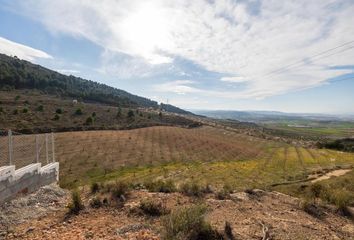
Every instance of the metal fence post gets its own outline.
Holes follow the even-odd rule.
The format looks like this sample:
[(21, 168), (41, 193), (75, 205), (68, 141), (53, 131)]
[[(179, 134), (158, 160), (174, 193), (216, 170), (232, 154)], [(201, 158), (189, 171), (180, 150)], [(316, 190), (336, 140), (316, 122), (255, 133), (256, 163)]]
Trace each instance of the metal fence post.
[(52, 147), (52, 162), (55, 162), (55, 145), (54, 138), (54, 134), (52, 131), (51, 135)]
[(12, 135), (12, 131), (10, 130), (8, 130), (8, 148), (9, 156), (8, 154), (9, 160), (8, 158), (9, 162), (9, 165), (12, 165), (13, 155), (12, 156), (13, 152), (13, 146)]
[(48, 148), (48, 133), (46, 133), (45, 136), (45, 141), (46, 155), (46, 161), (48, 165), (49, 163)]
[(38, 135), (36, 135), (35, 138), (35, 143), (36, 147), (35, 145), (36, 149), (36, 162), (39, 163), (39, 144)]

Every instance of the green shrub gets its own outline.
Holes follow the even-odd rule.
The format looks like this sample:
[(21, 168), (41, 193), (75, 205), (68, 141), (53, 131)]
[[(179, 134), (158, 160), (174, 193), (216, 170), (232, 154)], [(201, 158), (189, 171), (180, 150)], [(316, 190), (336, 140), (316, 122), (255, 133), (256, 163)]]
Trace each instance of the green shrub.
[(42, 112), (44, 109), (43, 105), (39, 105), (36, 109), (36, 111)]
[(16, 110), (13, 110), (13, 115), (17, 115), (18, 113), (18, 109), (14, 109)]
[(119, 118), (122, 116), (122, 112), (121, 108), (118, 108), (117, 114), (116, 117)]
[(82, 210), (84, 209), (84, 206), (81, 199), (80, 195), (78, 191), (73, 191), (72, 193), (71, 200), (71, 204), (70, 202), (68, 206), (69, 210), (69, 214), (77, 214)]
[(23, 104), (29, 105), (29, 101), (27, 100), (23, 102), (25, 103)]
[(55, 115), (53, 118), (53, 120), (57, 121), (58, 120), (60, 119), (60, 115), (56, 114)]
[(4, 111), (2, 107), (0, 107), (0, 113), (3, 113)]
[(28, 108), (23, 108), (22, 111), (22, 113), (28, 113), (29, 109), (28, 111)]
[(351, 204), (354, 197), (350, 192), (340, 189), (342, 190), (338, 190), (332, 191), (328, 194), (330, 194), (329, 199), (331, 203), (335, 204), (340, 212), (345, 215), (348, 215), (348, 209), (347, 207)]
[(319, 183), (313, 183), (309, 188), (308, 193), (309, 197), (313, 200), (313, 203), (316, 203), (316, 199), (317, 199), (325, 194), (326, 194), (326, 190), (325, 186)]
[(20, 98), (20, 97), (18, 94), (17, 97), (16, 95), (14, 99), (16, 100), (14, 101), (18, 101)]
[(90, 187), (91, 193), (96, 193), (100, 190), (100, 186), (97, 182), (93, 182), (95, 183), (92, 183)]
[(93, 198), (90, 202), (90, 206), (93, 208), (98, 208), (102, 207), (103, 204), (99, 197), (97, 197)]
[(156, 180), (158, 181), (148, 182), (144, 184), (147, 189), (151, 192), (158, 192), (171, 193), (176, 191), (176, 187), (173, 181), (171, 180), (164, 181), (160, 180)]
[(81, 108), (79, 108), (75, 111), (75, 115), (82, 115), (83, 113)]
[(132, 110), (129, 110), (127, 116), (129, 118), (133, 118), (135, 114), (134, 113)]
[(202, 197), (204, 194), (203, 189), (195, 182), (185, 182), (187, 183), (183, 183), (180, 187), (180, 192), (185, 195), (187, 196), (198, 197)]
[(94, 121), (92, 117), (91, 116), (87, 118), (85, 122), (86, 125), (90, 125), (93, 124)]
[(201, 239), (206, 240), (223, 239), (223, 236), (216, 231), (205, 221), (204, 216), (207, 210), (204, 205), (193, 205), (193, 206), (176, 210), (162, 220), (162, 225), (164, 229), (164, 233), (163, 238), (167, 240), (187, 239), (194, 240)]
[(159, 216), (167, 214), (169, 212), (165, 206), (160, 202), (155, 202), (157, 201), (152, 199), (148, 199), (140, 202), (139, 208), (144, 214), (152, 216)]
[(63, 110), (59, 108), (58, 109), (57, 108), (55, 112), (57, 113), (55, 114), (62, 114), (63, 112)]

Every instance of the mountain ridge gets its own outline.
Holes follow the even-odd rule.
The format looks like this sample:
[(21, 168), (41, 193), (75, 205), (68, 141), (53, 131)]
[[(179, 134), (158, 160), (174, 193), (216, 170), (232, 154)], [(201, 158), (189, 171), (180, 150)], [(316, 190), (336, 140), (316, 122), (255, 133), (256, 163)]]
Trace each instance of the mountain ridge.
[(84, 101), (90, 101), (107, 104), (120, 107), (141, 107), (159, 109), (172, 112), (184, 114), (193, 114), (189, 112), (172, 105), (166, 104), (159, 104), (157, 102), (147, 98), (132, 94), (124, 90), (94, 81), (85, 79), (71, 75), (67, 76), (58, 72), (16, 57), (12, 57), (4, 54), (0, 54), (0, 89), (4, 90), (19, 89), (37, 89), (50, 94), (56, 94), (62, 96), (74, 97)]

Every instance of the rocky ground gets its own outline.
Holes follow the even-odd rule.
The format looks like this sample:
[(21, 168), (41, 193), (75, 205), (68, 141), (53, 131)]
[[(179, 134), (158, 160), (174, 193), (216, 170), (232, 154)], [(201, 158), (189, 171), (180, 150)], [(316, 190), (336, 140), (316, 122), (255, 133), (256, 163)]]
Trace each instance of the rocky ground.
[(138, 214), (135, 210), (142, 199), (151, 199), (155, 202), (160, 202), (168, 209), (173, 210), (180, 207), (202, 202), (206, 204), (209, 210), (206, 215), (206, 219), (216, 229), (223, 231), (226, 220), (230, 223), (236, 239), (262, 239), (265, 230), (270, 239), (354, 239), (354, 225), (352, 221), (339, 215), (333, 207), (321, 207), (321, 217), (317, 218), (303, 211), (299, 199), (275, 192), (264, 192), (260, 190), (241, 192), (231, 194), (231, 198), (226, 200), (217, 200), (213, 194), (209, 194), (201, 199), (185, 196), (179, 193), (150, 193), (144, 190), (132, 191), (122, 207), (103, 207), (96, 209), (89, 207), (87, 203), (93, 196), (87, 193), (82, 194), (86, 207), (80, 214), (68, 217), (66, 206), (70, 198), (70, 193), (54, 185), (41, 188), (35, 193), (12, 201), (1, 207), (0, 218), (0, 239), (143, 239), (161, 239), (161, 234), (163, 230), (161, 226), (161, 217), (154, 217)]

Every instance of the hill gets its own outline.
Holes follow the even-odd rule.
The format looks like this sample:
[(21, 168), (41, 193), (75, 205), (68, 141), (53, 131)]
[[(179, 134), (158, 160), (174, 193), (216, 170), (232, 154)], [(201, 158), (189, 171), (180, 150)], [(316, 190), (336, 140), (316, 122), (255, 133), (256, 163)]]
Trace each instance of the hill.
[(46, 94), (41, 91), (33, 89), (23, 90), (0, 91), (0, 130), (12, 129), (14, 131), (24, 133), (32, 133), (56, 131), (103, 130), (131, 129), (152, 126), (172, 126), (191, 127), (200, 125), (195, 122), (177, 114), (173, 114), (149, 108), (133, 107), (133, 105), (119, 107), (95, 102), (73, 102), (73, 98)]
[[(0, 53), (0, 89), (4, 90), (21, 89), (35, 89), (50, 94), (75, 98), (84, 101), (88, 101), (124, 107), (150, 107), (156, 109), (160, 107), (158, 103), (149, 99), (131, 94), (125, 91), (99, 83), (73, 76), (67, 76), (41, 66), (33, 64), (27, 61), (18, 59), (17, 57), (11, 57)], [(166, 107), (166, 111), (175, 112), (186, 114), (191, 114), (191, 113), (170, 105), (161, 105), (162, 109)]]

